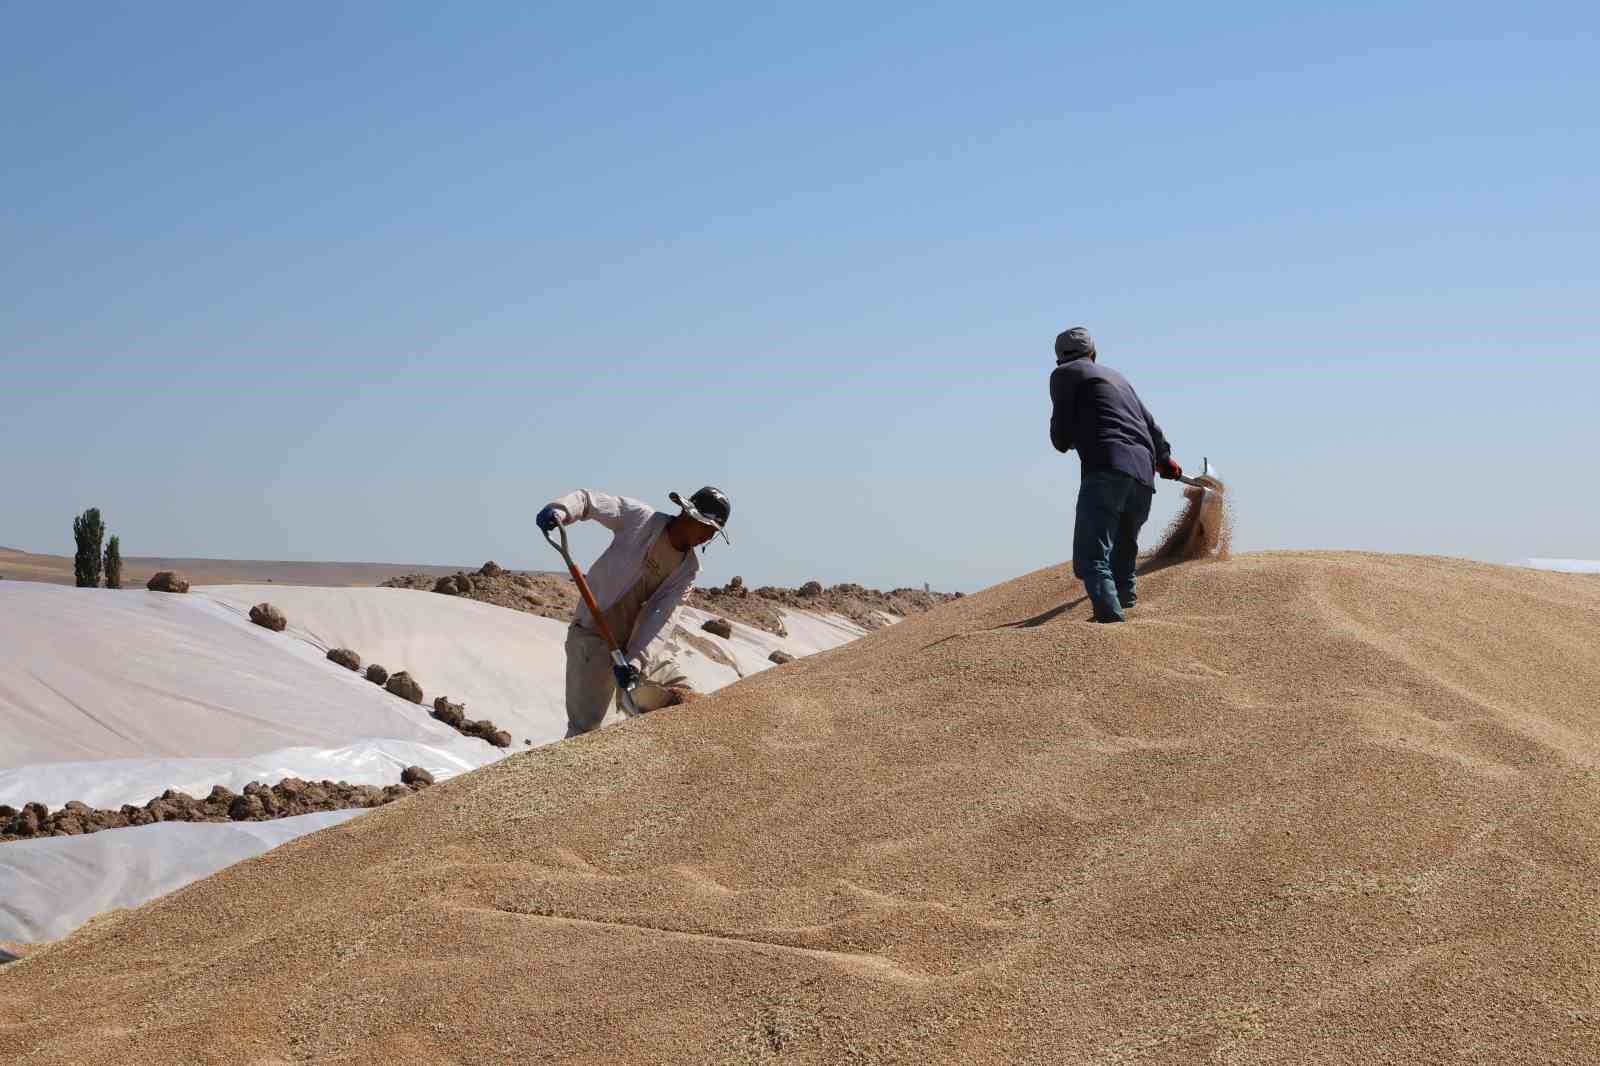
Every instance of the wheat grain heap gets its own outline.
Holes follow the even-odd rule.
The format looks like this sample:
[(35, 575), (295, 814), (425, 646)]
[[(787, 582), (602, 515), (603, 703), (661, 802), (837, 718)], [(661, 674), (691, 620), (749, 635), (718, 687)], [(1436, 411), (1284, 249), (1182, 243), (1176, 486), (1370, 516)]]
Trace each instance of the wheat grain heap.
[(0, 969), (0, 1059), (9, 1063), (912, 1063), (1572, 1063), (1600, 1061), (1600, 721), (1600, 580), (1417, 557), (1274, 552), (1164, 568), (1150, 575), (1128, 625), (1091, 626), (1066, 567), (1035, 573), (659, 715), (508, 759), (227, 870), (134, 911), (116, 913)]

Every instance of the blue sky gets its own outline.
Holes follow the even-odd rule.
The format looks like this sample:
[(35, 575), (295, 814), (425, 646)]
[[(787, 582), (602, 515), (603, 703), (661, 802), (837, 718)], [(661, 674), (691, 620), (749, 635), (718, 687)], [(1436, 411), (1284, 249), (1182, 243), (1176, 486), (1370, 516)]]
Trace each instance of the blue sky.
[[(1358, 4), (1298, 13), (1293, 5), (829, 4), (781, 5), (0, 3), (0, 381), (1, 545), (69, 553), (71, 515), (97, 504), (129, 553), (551, 566), (531, 517), (550, 496), (584, 485), (651, 499), (714, 482), (733, 497), (735, 546), (707, 556), (707, 581), (921, 583), (971, 590), (1067, 557), (1078, 463), (1049, 449), (1047, 383), (1055, 332), (1082, 323), (1138, 388), (1189, 467), (1207, 455), (1231, 478), (1241, 548), (1317, 547), (1436, 552), (1501, 561), (1527, 555), (1600, 557), (1600, 494), (1588, 474), (1599, 447), (1600, 16), (1592, 4)], [(1164, 487), (1149, 537), (1178, 503)]]

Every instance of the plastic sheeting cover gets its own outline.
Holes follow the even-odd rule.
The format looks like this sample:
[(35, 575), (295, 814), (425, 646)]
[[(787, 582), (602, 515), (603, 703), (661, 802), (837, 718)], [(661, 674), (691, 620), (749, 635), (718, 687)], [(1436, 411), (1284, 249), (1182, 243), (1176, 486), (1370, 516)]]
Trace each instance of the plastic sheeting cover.
[(364, 737), (382, 737), (446, 746), (460, 736), (419, 709), (323, 658), (313, 646), (258, 627), (203, 595), (91, 589), (18, 582), (0, 582), (0, 770), (42, 763), (117, 759), (242, 757), (295, 747), (333, 748)]
[(1600, 574), (1600, 560), (1559, 559), (1543, 558), (1529, 558), (1512, 562), (1513, 566), (1557, 572), (1588, 574)]
[(260, 822), (218, 823), (168, 823), (75, 836), (20, 841), (0, 845), (0, 936), (24, 943), (59, 939), (95, 916), (116, 908), (137, 906), (295, 838), (356, 817), (362, 810), (345, 810)]
[(298, 644), (309, 657), (323, 661), (328, 650), (341, 646), (358, 652), (364, 665), (380, 662), (391, 674), (404, 669), (423, 687), (426, 707), (439, 695), (465, 704), (468, 718), (489, 719), (511, 733), (518, 748), (526, 738), (538, 745), (562, 738), (566, 725), (564, 694), (566, 623), (463, 598), (412, 589), (380, 588), (330, 588), (244, 585), (203, 587), (201, 593), (242, 619), (256, 602), (269, 601), (283, 611), (290, 625), (282, 634), (269, 634), (284, 643)]
[(219, 784), (238, 794), (250, 782), (274, 784), (290, 776), (313, 780), (342, 780), (352, 784), (393, 785), (405, 768), (415, 765), (426, 769), (441, 781), (499, 758), (506, 753), (476, 738), (458, 737), (454, 740), (432, 745), (377, 737), (336, 748), (291, 748), (245, 757), (180, 759), (168, 758), (110, 760), (38, 764), (0, 771), (0, 803), (20, 808), (26, 802), (39, 802), (56, 809), (75, 799), (96, 808), (117, 808), (125, 804), (141, 806), (170, 788), (201, 798)]
[[(73, 799), (104, 807), (143, 803), (171, 787), (200, 796), (219, 783), (238, 793), (248, 781), (276, 782), (287, 776), (389, 785), (405, 765), (422, 765), (441, 780), (534, 745), (558, 740), (564, 732), (565, 624), (460, 598), (403, 589), (211, 585), (183, 595), (4, 582), (0, 592), (0, 803), (44, 802), (54, 807)], [(177, 823), (0, 844), (0, 938), (23, 942), (59, 938), (108, 908), (134, 906), (310, 831), (361, 813), (345, 811), (258, 823)], [(731, 640), (700, 631), (709, 614), (685, 607), (674, 615), (663, 648), (698, 691), (707, 693), (771, 667), (772, 650), (803, 656), (848, 643), (865, 631), (840, 616), (783, 611), (787, 638), (735, 622)], [(326, 660), (326, 649), (343, 646), (394, 671), (406, 668), (423, 686), (429, 703), (436, 694), (466, 702), (469, 717), (491, 719), (514, 736), (509, 753), (429, 719), (428, 708), (408, 703)], [(290, 628), (275, 634), (247, 621), (248, 608), (265, 599), (284, 610)]]

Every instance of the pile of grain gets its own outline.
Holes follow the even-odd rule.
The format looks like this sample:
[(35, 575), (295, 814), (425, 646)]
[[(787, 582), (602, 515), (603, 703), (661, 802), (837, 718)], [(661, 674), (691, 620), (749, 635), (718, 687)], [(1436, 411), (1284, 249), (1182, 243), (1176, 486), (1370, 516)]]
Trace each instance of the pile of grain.
[(508, 759), (230, 869), (137, 910), (113, 914), (0, 970), (0, 1061), (28, 1064), (149, 1062), (730, 1063), (1575, 1063), (1600, 1061), (1600, 955), (1595, 948), (1600, 899), (1600, 580), (1423, 558), (1283, 552), (1160, 569), (1142, 585), (1141, 611), (1125, 626), (1093, 626), (1058, 609), (1081, 593), (1065, 567), (1032, 574), (662, 714)]

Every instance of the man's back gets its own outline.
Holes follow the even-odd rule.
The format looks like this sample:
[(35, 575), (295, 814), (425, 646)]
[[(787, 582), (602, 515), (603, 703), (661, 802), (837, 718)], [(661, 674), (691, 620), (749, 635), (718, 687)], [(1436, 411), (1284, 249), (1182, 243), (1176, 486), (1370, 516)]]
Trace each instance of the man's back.
[(1055, 340), (1056, 367), (1049, 382), (1052, 400), (1051, 441), (1059, 451), (1079, 450), (1083, 463), (1074, 525), (1073, 573), (1082, 580), (1097, 622), (1122, 622), (1137, 600), (1138, 535), (1149, 516), (1157, 468), (1167, 478), (1181, 477), (1181, 469), (1171, 458), (1170, 445), (1129, 382), (1120, 373), (1098, 364), (1097, 348), (1085, 327), (1065, 329)]
[(1084, 357), (1060, 363), (1050, 377), (1050, 391), (1052, 400), (1051, 441), (1062, 453), (1076, 448), (1085, 466), (1108, 466), (1128, 474), (1146, 486), (1152, 486), (1156, 463), (1171, 453), (1163, 434), (1127, 379), (1117, 371)]

